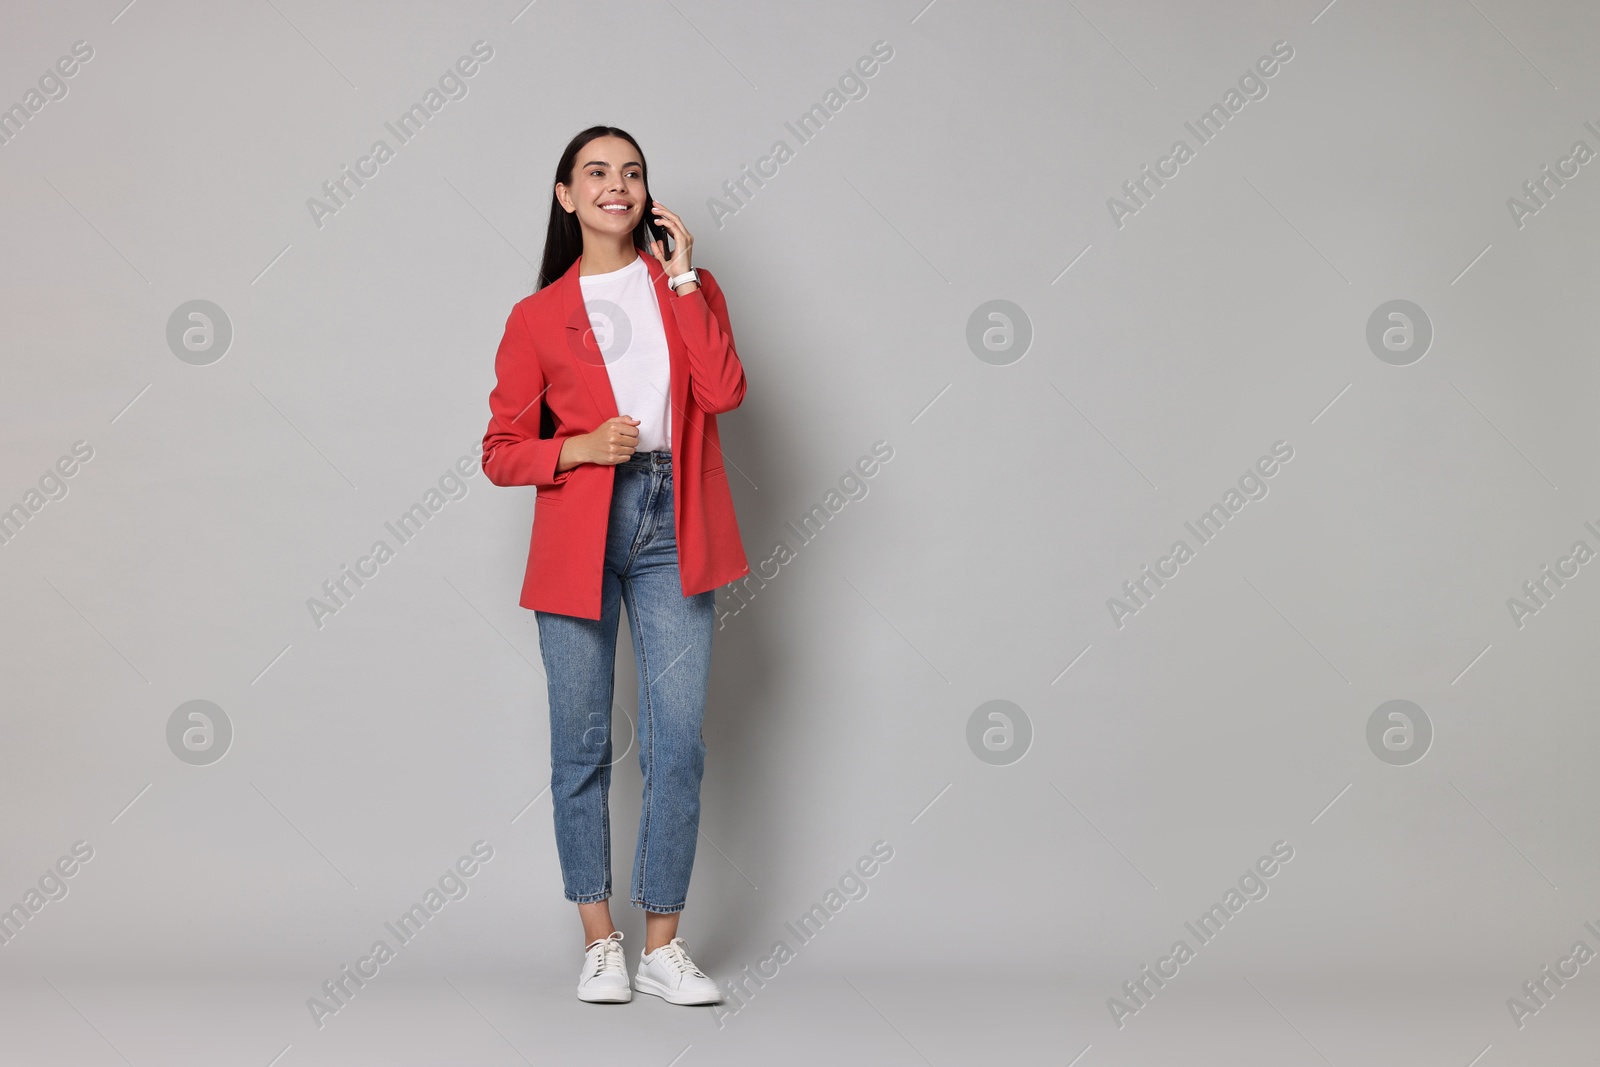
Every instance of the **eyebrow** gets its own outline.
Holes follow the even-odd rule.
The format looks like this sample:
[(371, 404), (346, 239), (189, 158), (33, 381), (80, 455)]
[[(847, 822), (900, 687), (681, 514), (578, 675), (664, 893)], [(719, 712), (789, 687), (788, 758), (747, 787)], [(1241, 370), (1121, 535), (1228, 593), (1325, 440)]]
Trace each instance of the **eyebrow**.
[[(583, 164), (584, 168), (595, 166), (600, 166), (605, 167), (609, 165), (606, 161), (594, 160)], [(640, 167), (642, 165), (636, 161), (631, 161), (622, 165), (625, 167)]]

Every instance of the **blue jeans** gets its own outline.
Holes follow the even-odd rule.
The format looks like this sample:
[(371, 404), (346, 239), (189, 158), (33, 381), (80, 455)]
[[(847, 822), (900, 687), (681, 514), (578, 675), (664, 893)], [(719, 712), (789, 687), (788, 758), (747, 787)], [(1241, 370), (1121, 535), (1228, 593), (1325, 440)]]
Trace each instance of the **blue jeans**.
[(610, 825), (608, 799), (613, 752), (611, 726), (619, 605), (627, 606), (639, 681), (637, 730), (643, 797), (631, 892), (631, 904), (657, 913), (683, 910), (696, 849), (705, 747), (701, 733), (715, 616), (714, 591), (684, 597), (679, 576), (670, 452), (637, 452), (615, 470), (602, 581), (600, 620), (536, 611), (542, 656), (547, 671), (551, 728), (551, 789), (556, 839), (566, 898), (582, 904), (611, 897)]

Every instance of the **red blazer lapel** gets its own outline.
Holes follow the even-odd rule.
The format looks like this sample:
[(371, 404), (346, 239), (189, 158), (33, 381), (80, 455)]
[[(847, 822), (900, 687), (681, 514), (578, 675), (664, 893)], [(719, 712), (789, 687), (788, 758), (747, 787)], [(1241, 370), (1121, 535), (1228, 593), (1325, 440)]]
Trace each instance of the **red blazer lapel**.
[[(579, 282), (580, 256), (556, 284), (562, 287), (562, 304), (569, 349), (600, 416), (597, 424), (619, 415), (606, 364), (595, 340)], [(666, 273), (654, 255), (640, 251), (653, 282), (669, 353), (671, 421), (671, 451), (681, 455), (681, 437), (686, 421), (685, 410), (688, 394), (688, 354), (670, 306), (675, 296), (668, 287)]]
[(689, 373), (687, 352), (672, 309), (673, 302), (677, 299), (668, 286), (666, 272), (653, 254), (641, 251), (653, 279), (669, 354), (670, 384), (669, 388), (670, 422), (669, 448), (674, 456), (682, 456), (682, 436), (688, 422), (685, 407), (688, 395)]
[(592, 326), (583, 299), (579, 281), (580, 255), (556, 284), (562, 288), (562, 305), (568, 352), (573, 356), (581, 378), (589, 392), (599, 415), (596, 425), (619, 414), (602, 354), (594, 338)]

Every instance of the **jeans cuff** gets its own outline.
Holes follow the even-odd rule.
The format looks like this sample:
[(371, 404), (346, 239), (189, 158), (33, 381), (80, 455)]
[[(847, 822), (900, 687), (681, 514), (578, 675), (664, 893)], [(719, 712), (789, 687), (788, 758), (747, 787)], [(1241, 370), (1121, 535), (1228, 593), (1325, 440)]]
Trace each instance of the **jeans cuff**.
[(652, 912), (661, 913), (672, 913), (681, 912), (686, 906), (686, 902), (681, 901), (674, 905), (662, 905), (650, 904), (636, 899), (631, 901), (632, 906), (636, 908), (642, 908)]
[(581, 904), (593, 903), (608, 899), (612, 894), (609, 888), (597, 893), (583, 894), (576, 894), (564, 889), (565, 899)]

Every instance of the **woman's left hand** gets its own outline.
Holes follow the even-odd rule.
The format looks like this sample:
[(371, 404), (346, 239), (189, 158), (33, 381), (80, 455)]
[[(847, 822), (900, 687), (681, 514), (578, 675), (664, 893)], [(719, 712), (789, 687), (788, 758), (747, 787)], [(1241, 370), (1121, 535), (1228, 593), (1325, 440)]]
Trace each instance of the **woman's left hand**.
[(674, 250), (671, 260), (666, 259), (663, 254), (662, 242), (652, 239), (650, 249), (670, 278), (690, 270), (693, 239), (679, 217), (658, 201), (653, 204), (657, 225), (667, 230), (674, 242)]

